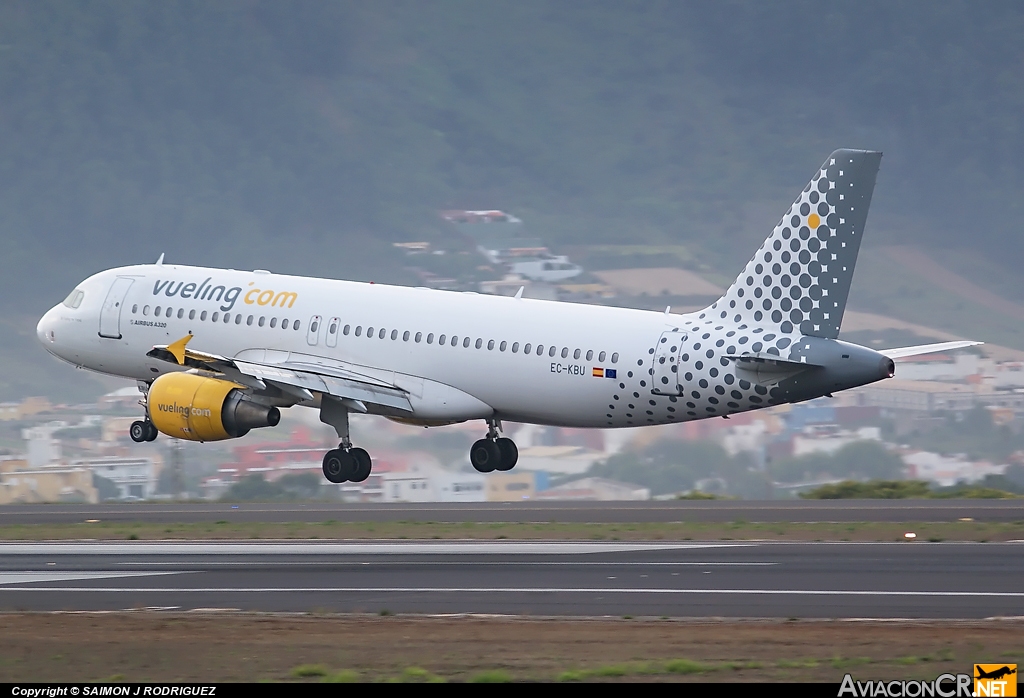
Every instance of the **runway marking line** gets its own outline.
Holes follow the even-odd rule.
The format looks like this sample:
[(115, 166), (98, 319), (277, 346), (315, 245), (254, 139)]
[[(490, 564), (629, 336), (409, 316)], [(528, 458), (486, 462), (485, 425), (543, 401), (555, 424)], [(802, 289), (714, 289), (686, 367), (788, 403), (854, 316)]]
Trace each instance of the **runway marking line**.
[(2, 586), (0, 591), (81, 593), (85, 592), (108, 593), (427, 593), (556, 593), (713, 595), (835, 596), (952, 597), (1024, 598), (1024, 592), (920, 591), (846, 590), (775, 590), (753, 589), (686, 589), (628, 588), (568, 588), (548, 587), (504, 588), (498, 587), (482, 588), (478, 587), (456, 588), (416, 587), (268, 587), (207, 587), (185, 588), (155, 587), (12, 587)]

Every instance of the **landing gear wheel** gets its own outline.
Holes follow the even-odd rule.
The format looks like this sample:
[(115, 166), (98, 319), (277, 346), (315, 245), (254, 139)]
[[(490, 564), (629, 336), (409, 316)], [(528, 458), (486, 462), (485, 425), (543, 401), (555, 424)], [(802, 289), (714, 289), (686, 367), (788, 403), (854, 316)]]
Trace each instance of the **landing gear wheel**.
[(140, 421), (134, 421), (129, 428), (129, 435), (132, 440), (137, 443), (141, 443), (149, 440), (149, 433), (148, 422)]
[(150, 442), (155, 441), (159, 433), (158, 429), (155, 426), (152, 422), (146, 421), (145, 425), (147, 432), (145, 437), (145, 441)]
[(475, 442), (470, 451), (470, 460), (472, 465), (478, 472), (485, 473), (491, 472), (498, 468), (502, 461), (502, 455), (498, 446), (495, 442), (488, 439), (482, 439)]
[(370, 474), (372, 469), (372, 461), (370, 456), (367, 451), (361, 448), (354, 448), (349, 452), (355, 458), (356, 465), (354, 473), (349, 479), (353, 482), (362, 482), (366, 480)]
[(514, 441), (508, 438), (503, 437), (496, 440), (496, 444), (500, 453), (500, 461), (495, 470), (504, 472), (510, 470), (516, 465), (518, 458), (518, 449)]
[(356, 468), (356, 460), (352, 453), (339, 449), (332, 449), (326, 453), (323, 459), (322, 470), (327, 480), (333, 483), (338, 484), (348, 481), (355, 474)]

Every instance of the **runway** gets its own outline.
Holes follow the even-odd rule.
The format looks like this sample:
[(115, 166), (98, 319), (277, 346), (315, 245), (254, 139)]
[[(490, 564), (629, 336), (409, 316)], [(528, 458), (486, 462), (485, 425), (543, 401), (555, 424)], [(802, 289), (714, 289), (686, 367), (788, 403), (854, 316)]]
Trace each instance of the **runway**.
[(625, 543), (444, 542), (329, 543), (301, 542), (36, 543), (0, 544), (0, 610), (106, 611), (144, 608), (173, 611), (224, 609), (250, 611), (456, 614), (460, 613), (583, 616), (782, 618), (975, 618), (1024, 616), (1024, 546), (1020, 543)]
[(0, 507), (0, 525), (80, 523), (86, 520), (117, 522), (177, 523), (226, 521), (235, 522), (385, 522), (390, 521), (455, 522), (657, 523), (686, 521), (703, 522), (890, 522), (946, 522), (967, 519), (982, 522), (1007, 522), (1024, 520), (1024, 500), (811, 500), (781, 501), (671, 501), (633, 502), (561, 502), (362, 504), (312, 502), (292, 503), (146, 503), (79, 505), (75, 504), (11, 505)]

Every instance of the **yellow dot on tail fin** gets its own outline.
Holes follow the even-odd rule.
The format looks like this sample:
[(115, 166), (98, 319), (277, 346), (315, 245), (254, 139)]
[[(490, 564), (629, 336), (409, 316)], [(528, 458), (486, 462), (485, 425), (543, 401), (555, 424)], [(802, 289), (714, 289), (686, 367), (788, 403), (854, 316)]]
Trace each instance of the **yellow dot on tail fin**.
[(817, 213), (812, 213), (808, 218), (808, 224), (811, 229), (817, 228), (820, 224), (820, 218)]

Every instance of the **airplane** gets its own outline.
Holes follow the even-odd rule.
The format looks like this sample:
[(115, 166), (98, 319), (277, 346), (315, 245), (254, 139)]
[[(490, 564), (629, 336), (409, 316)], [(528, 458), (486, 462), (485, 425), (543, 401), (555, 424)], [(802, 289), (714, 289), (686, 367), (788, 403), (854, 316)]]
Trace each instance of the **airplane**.
[(378, 415), (406, 424), (430, 427), (484, 419), (487, 433), (470, 448), (469, 461), (478, 472), (509, 471), (519, 459), (515, 442), (501, 435), (505, 421), (587, 429), (661, 425), (718, 417), (819, 397), (893, 377), (897, 358), (978, 345), (967, 340), (877, 351), (838, 338), (882, 153), (841, 148), (827, 158), (724, 295), (704, 310), (683, 314), (532, 299), (450, 291), (168, 264), (162, 254), (156, 263), (110, 269), (89, 277), (40, 319), (36, 333), (48, 352), (78, 367), (137, 380), (145, 414), (129, 428), (134, 442), (152, 441), (159, 434), (201, 442), (242, 437), (252, 429), (278, 425), (281, 409), (300, 406), (318, 409), (320, 420), (335, 429), (340, 445), (323, 456), (323, 474), (332, 483), (365, 481), (372, 469), (371, 456), (353, 444), (348, 423), (351, 412)]

